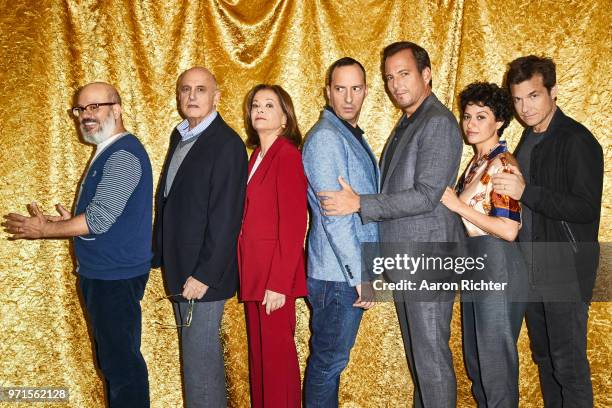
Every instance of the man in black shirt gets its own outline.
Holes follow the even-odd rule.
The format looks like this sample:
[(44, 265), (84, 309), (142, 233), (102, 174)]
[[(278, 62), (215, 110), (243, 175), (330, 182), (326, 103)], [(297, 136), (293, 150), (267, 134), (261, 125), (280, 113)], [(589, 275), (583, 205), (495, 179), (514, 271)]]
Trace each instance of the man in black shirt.
[[(430, 58), (426, 50), (414, 43), (401, 41), (388, 45), (383, 51), (384, 78), (389, 95), (403, 113), (400, 123), (394, 130), (382, 154), (380, 164), (384, 173), (378, 194), (369, 194), (344, 182), (340, 191), (329, 190), (320, 192), (321, 204), (326, 216), (339, 216), (358, 213), (364, 225), (378, 223), (381, 243), (401, 244), (418, 242), (425, 243), (461, 242), (466, 236), (459, 217), (439, 202), (447, 187), (455, 184), (462, 151), (461, 133), (455, 117), (437, 98), (432, 91), (432, 75)], [(394, 299), (408, 364), (414, 380), (413, 404), (415, 408), (429, 407), (452, 408), (456, 407), (456, 381), (449, 342), (454, 296), (453, 291), (429, 291), (427, 301), (419, 301), (423, 298), (409, 290), (394, 291)]]
[[(526, 316), (533, 358), (539, 369), (540, 381), (545, 407), (586, 407), (594, 405), (589, 364), (586, 353), (588, 312), (598, 263), (598, 234), (603, 182), (603, 153), (600, 144), (584, 126), (564, 114), (556, 105), (557, 92), (555, 66), (553, 60), (530, 55), (512, 61), (506, 78), (514, 103), (516, 114), (526, 127), (515, 153), (522, 170), (514, 169), (514, 173), (503, 173), (493, 176), (494, 187), (497, 192), (521, 201), (523, 205), (523, 225), (518, 239), (523, 242), (531, 242), (526, 260), (530, 268), (530, 282), (532, 298), (528, 305)], [(582, 299), (568, 298), (564, 294), (550, 288), (573, 286)], [(557, 252), (545, 254), (543, 250), (557, 246)], [(565, 243), (566, 250), (560, 251), (561, 245), (548, 243)], [(572, 269), (572, 277), (561, 271)]]
[(306, 370), (304, 389), (306, 407), (337, 407), (340, 376), (347, 364), (364, 311), (372, 306), (372, 292), (366, 278), (362, 280), (361, 243), (378, 241), (378, 228), (376, 224), (363, 225), (358, 215), (354, 214), (338, 217), (327, 217), (322, 211), (316, 194), (324, 189), (339, 188), (339, 175), (363, 192), (376, 193), (378, 188), (378, 170), (375, 157), (363, 136), (363, 131), (358, 125), (359, 114), (367, 93), (365, 70), (359, 62), (349, 57), (344, 57), (333, 63), (329, 69), (326, 85), (326, 93), (329, 105), (324, 109), (319, 120), (308, 133), (303, 150), (304, 169), (309, 183), (308, 198), (311, 209), (311, 226), (308, 237), (308, 298), (312, 311), (312, 323), (311, 352)]

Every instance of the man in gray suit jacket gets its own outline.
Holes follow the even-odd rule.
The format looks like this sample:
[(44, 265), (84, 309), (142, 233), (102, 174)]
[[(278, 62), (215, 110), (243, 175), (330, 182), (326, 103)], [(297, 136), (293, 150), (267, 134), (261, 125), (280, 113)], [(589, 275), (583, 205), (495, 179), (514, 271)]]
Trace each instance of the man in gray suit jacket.
[(359, 192), (373, 194), (378, 193), (378, 169), (375, 158), (357, 123), (360, 111), (367, 92), (365, 70), (359, 62), (349, 57), (344, 57), (333, 63), (328, 71), (326, 90), (329, 105), (323, 111), (319, 120), (309, 132), (303, 150), (303, 164), (309, 182), (308, 199), (311, 209), (311, 227), (308, 238), (308, 297), (312, 310), (312, 324), (311, 351), (305, 377), (305, 402), (307, 407), (337, 407), (340, 375), (348, 363), (350, 351), (354, 343), (364, 310), (374, 305), (367, 295), (370, 285), (362, 278), (361, 251), (362, 242), (378, 242), (378, 225), (374, 223), (363, 225), (358, 215), (353, 214), (337, 217), (328, 217), (323, 214), (316, 195), (318, 191), (339, 188), (338, 179), (339, 174), (350, 182)]
[[(448, 242), (461, 240), (465, 237), (459, 218), (438, 202), (446, 187), (454, 185), (462, 151), (462, 141), (459, 127), (452, 113), (436, 98), (431, 89), (431, 64), (426, 50), (411, 42), (395, 42), (383, 50), (384, 74), (388, 91), (404, 114), (388, 140), (381, 159), (382, 181), (380, 194), (358, 194), (342, 180), (343, 189), (336, 192), (325, 191), (319, 194), (326, 216), (340, 215), (358, 212), (363, 223), (379, 222), (381, 242), (395, 243), (408, 242)], [(446, 292), (433, 293), (427, 302), (414, 302), (409, 292), (396, 292), (395, 296), (397, 312), (408, 362), (414, 381), (414, 406), (431, 408), (454, 407), (456, 403), (456, 382), (449, 345), (450, 327), (454, 294)]]

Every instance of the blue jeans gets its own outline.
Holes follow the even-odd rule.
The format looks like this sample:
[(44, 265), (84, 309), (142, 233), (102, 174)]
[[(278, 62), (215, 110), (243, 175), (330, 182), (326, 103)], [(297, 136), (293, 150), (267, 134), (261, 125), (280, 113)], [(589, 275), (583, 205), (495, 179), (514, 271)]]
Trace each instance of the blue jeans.
[(308, 299), (312, 309), (312, 321), (311, 352), (306, 369), (304, 390), (306, 407), (338, 407), (338, 396), (340, 377), (349, 360), (350, 352), (354, 344), (363, 313), (363, 309), (351, 306), (357, 299), (357, 290), (344, 282), (326, 281), (314, 279), (309, 277), (307, 281), (308, 289)]

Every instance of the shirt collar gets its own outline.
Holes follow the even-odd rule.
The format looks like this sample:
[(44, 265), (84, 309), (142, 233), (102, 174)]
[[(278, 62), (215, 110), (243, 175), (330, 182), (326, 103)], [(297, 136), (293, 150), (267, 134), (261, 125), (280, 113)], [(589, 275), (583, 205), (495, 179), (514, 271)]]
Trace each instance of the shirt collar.
[(325, 108), (325, 109), (335, 115), (347, 128), (353, 135), (359, 139), (361, 138), (364, 133), (364, 132), (358, 125), (353, 127), (350, 123), (343, 119), (338, 116), (333, 109), (333, 108), (328, 105)]
[(486, 155), (486, 159), (490, 161), (495, 158), (498, 154), (505, 152), (507, 152), (507, 144), (505, 140), (500, 140)]
[(210, 114), (205, 117), (201, 122), (192, 129), (189, 129), (189, 123), (187, 119), (186, 119), (179, 123), (176, 127), (181, 136), (182, 140), (185, 141), (190, 139), (200, 134), (209, 127), (218, 114), (216, 110), (213, 110)]
[(116, 134), (112, 136), (100, 143), (96, 145), (96, 150), (94, 155), (94, 159), (103, 151), (120, 137), (125, 135), (129, 133), (127, 132), (122, 132)]
[(401, 120), (397, 127), (401, 129), (405, 128), (411, 124), (417, 119), (419, 115), (424, 109), (425, 102), (431, 95), (426, 98), (425, 99), (413, 113), (412, 115), (408, 116), (405, 114), (403, 115)]
[(543, 138), (548, 135), (552, 133), (551, 130), (552, 129), (556, 126), (559, 119), (563, 114), (560, 109), (559, 106), (555, 106), (555, 111), (552, 118), (547, 127), (544, 131), (540, 132), (536, 132), (533, 127), (529, 127), (530, 130), (532, 134), (541, 138)]

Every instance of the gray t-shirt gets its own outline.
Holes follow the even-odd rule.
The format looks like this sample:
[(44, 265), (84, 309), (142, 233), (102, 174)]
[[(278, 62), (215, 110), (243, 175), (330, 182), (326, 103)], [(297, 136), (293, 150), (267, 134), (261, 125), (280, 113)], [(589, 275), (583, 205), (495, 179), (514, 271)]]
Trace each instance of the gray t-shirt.
[[(543, 139), (546, 132), (538, 133), (535, 132), (530, 128), (523, 139), (520, 152), (516, 156), (522, 174), (527, 184), (530, 184), (532, 181), (530, 173), (530, 169), (531, 157), (534, 147)], [(522, 203), (521, 209), (522, 225), (518, 235), (519, 242), (532, 242), (532, 210)]]

